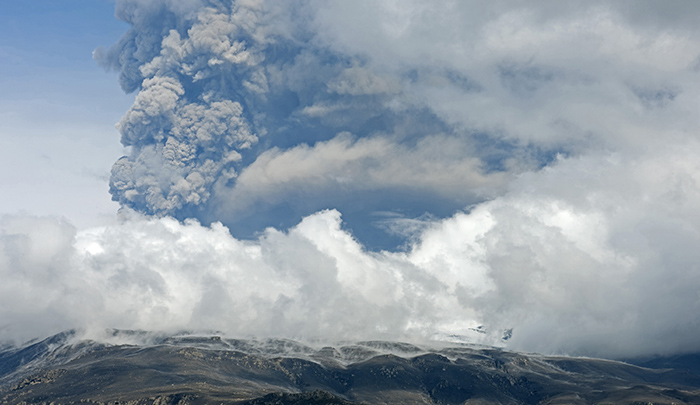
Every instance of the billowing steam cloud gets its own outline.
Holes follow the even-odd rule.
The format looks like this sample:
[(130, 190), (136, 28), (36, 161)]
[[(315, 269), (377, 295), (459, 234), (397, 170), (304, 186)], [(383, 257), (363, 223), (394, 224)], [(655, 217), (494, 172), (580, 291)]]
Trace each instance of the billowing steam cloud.
[[(139, 93), (118, 127), (129, 154), (115, 163), (110, 182), (112, 197), (124, 207), (119, 225), (79, 231), (59, 220), (5, 215), (0, 225), (0, 317), (0, 337), (21, 340), (74, 327), (95, 330), (107, 327), (173, 331), (184, 329), (220, 330), (227, 334), (332, 339), (423, 339), (464, 337), (523, 350), (618, 357), (700, 350), (700, 253), (700, 146), (698, 142), (700, 85), (700, 31), (695, 23), (700, 10), (693, 2), (660, 6), (655, 2), (533, 2), (382, 2), (301, 2), (190, 0), (119, 0), (116, 15), (133, 26), (116, 45), (94, 53), (100, 64), (119, 71), (122, 88)], [(384, 233), (402, 238), (387, 250), (371, 236)]]
[[(700, 144), (694, 143), (681, 150), (671, 149), (653, 159), (629, 159), (613, 155), (563, 160), (551, 169), (519, 179), (508, 194), (447, 219), (430, 223), (417, 237), (417, 243), (405, 252), (368, 252), (342, 228), (338, 211), (323, 211), (310, 216), (285, 233), (269, 228), (255, 241), (236, 240), (219, 222), (207, 228), (191, 220), (182, 223), (170, 218), (154, 219), (132, 214), (119, 225), (79, 232), (60, 221), (12, 217), (3, 218), (0, 265), (5, 282), (0, 289), (4, 337), (26, 338), (71, 327), (99, 330), (108, 327), (154, 330), (216, 330), (236, 336), (279, 336), (322, 339), (427, 339), (461, 335), (483, 343), (506, 344), (512, 348), (550, 352), (620, 356), (698, 350), (698, 305), (700, 224), (697, 166), (688, 166), (700, 152)], [(510, 328), (513, 337), (504, 343), (500, 338)], [(481, 324), (486, 334), (473, 332)]]

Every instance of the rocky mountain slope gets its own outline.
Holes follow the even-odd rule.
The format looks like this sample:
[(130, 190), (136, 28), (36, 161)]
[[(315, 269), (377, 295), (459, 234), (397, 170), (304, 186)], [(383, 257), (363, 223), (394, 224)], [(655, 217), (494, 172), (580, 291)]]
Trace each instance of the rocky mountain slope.
[(700, 404), (700, 374), (691, 357), (644, 360), (652, 369), (609, 360), (545, 356), (511, 352), (495, 348), (461, 344), (425, 347), (402, 343), (371, 341), (317, 347), (284, 339), (245, 340), (227, 339), (216, 336), (188, 336), (152, 337), (134, 332), (114, 332), (140, 344), (107, 344), (78, 339), (75, 333), (69, 332), (20, 347), (0, 348), (0, 404), (61, 404), (76, 403), (99, 404), (370, 404), (478, 404), (489, 403), (512, 404), (582, 404), (597, 403), (620, 404), (646, 403), (663, 404)]

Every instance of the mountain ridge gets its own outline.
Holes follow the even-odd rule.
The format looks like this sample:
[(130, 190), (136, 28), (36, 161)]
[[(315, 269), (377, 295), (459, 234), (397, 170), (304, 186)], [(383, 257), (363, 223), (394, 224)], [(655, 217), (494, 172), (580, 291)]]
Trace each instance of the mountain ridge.
[[(81, 339), (73, 330), (18, 347), (0, 348), (0, 402), (12, 404), (28, 403), (159, 404), (196, 404), (219, 403), (233, 404), (356, 403), (433, 403), (448, 404), (481, 403), (536, 404), (579, 403), (700, 403), (700, 375), (691, 370), (669, 367), (654, 369), (611, 360), (517, 353), (499, 348), (462, 344), (445, 344), (429, 347), (402, 342), (368, 341), (318, 347), (288, 339), (229, 339), (216, 335), (151, 335), (128, 332), (117, 341), (129, 336), (151, 339), (149, 344), (113, 344)], [(663, 366), (673, 365), (668, 361), (656, 361)]]

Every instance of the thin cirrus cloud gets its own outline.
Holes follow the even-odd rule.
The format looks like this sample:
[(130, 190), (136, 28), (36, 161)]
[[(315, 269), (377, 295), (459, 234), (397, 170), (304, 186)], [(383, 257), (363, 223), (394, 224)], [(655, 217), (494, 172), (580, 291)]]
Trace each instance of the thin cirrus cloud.
[[(232, 334), (322, 339), (428, 339), (459, 335), (520, 350), (615, 357), (697, 351), (700, 276), (697, 267), (700, 148), (696, 138), (700, 35), (692, 19), (699, 11), (691, 2), (659, 8), (657, 3), (531, 2), (307, 2), (121, 1), (117, 1), (117, 16), (132, 26), (117, 44), (94, 52), (100, 65), (119, 71), (122, 88), (136, 92), (135, 102), (117, 126), (130, 153), (113, 165), (109, 191), (123, 208), (119, 225), (79, 230), (61, 221), (14, 216), (2, 219), (0, 270), (9, 282), (1, 288), (3, 337), (20, 340), (76, 326), (91, 331), (107, 327), (163, 330), (206, 329)], [(401, 249), (385, 242), (393, 236), (403, 237)], [(88, 314), (76, 310), (77, 303), (95, 308)], [(512, 329), (512, 338), (502, 341), (503, 332)]]

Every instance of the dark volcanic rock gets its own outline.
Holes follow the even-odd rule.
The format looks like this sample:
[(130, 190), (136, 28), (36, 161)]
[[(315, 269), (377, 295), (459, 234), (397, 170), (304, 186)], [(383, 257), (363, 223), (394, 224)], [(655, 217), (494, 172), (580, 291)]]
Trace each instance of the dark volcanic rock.
[(324, 405), (336, 404), (340, 405), (353, 404), (353, 403), (325, 391), (317, 390), (318, 391), (291, 394), (285, 393), (274, 393), (266, 395), (263, 397), (248, 401), (241, 402), (241, 404), (248, 405)]
[[(0, 403), (19, 404), (51, 403), (132, 404), (346, 404), (354, 403), (441, 404), (468, 404), (489, 403), (510, 404), (644, 403), (667, 404), (700, 403), (700, 376), (689, 367), (679, 370), (671, 368), (653, 369), (607, 360), (528, 355), (491, 348), (462, 345), (431, 350), (409, 344), (385, 342), (361, 342), (349, 345), (314, 347), (283, 339), (251, 340), (228, 340), (213, 336), (179, 336), (153, 340), (147, 345), (106, 345), (88, 341), (73, 342), (74, 334), (63, 334), (19, 348), (5, 348), (0, 351)], [(689, 356), (682, 359), (687, 366)], [(669, 363), (655, 359), (665, 366)]]

